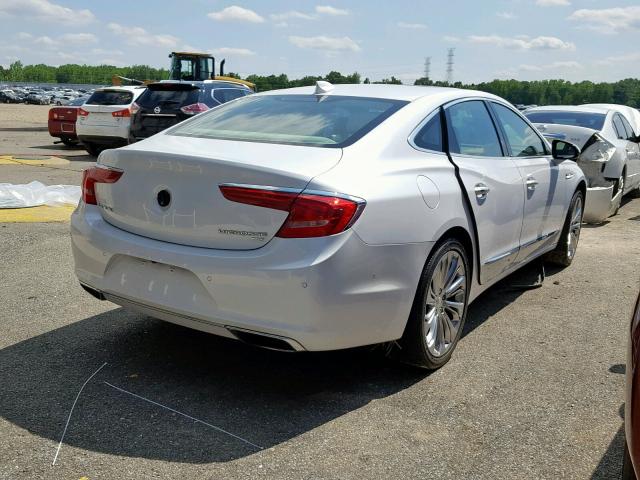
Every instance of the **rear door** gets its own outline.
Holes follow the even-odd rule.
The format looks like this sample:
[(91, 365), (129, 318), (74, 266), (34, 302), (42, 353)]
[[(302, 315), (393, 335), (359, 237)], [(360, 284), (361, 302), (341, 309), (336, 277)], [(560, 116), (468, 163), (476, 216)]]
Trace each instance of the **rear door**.
[(504, 153), (494, 122), (484, 101), (480, 100), (464, 100), (449, 105), (445, 108), (449, 153), (453, 162), (457, 166), (459, 174), (474, 214), (478, 236), (480, 263), (480, 283), (486, 283), (508, 269), (515, 262), (519, 249), (519, 243), (522, 226), (524, 201), (524, 191), (523, 180), (519, 169), (513, 160)]
[(565, 170), (560, 162), (553, 159), (540, 135), (519, 115), (506, 106), (495, 102), (489, 102), (505, 141), (508, 152), (519, 169), (525, 185), (524, 213), (518, 261), (525, 260), (534, 255), (555, 241), (563, 225), (566, 207), (566, 185)]

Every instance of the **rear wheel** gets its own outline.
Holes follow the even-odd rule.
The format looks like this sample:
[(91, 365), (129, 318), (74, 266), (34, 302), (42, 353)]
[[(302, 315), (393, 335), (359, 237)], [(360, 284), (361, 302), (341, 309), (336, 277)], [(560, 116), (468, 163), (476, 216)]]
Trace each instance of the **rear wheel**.
[(93, 143), (86, 142), (85, 141), (84, 146), (89, 155), (96, 157), (100, 154), (103, 149), (104, 148)]
[(444, 365), (450, 358), (460, 338), (466, 315), (470, 277), (469, 264), (466, 251), (463, 245), (455, 239), (450, 239), (443, 242), (432, 255), (425, 266), (407, 325), (400, 343), (401, 349), (400, 356), (402, 361), (427, 369), (436, 369)]
[(581, 230), (583, 213), (584, 197), (583, 192), (579, 190), (574, 193), (558, 244), (554, 250), (547, 254), (546, 260), (557, 265), (565, 267), (571, 265), (576, 253)]

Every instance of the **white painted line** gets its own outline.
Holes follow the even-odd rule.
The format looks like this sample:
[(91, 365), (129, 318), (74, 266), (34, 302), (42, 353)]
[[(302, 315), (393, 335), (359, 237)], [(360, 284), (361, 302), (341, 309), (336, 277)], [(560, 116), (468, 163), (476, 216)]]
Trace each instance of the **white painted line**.
[(161, 404), (136, 394), (128, 391), (104, 381), (105, 384), (119, 391), (170, 411), (202, 424), (230, 436), (262, 451), (264, 448), (249, 441), (241, 437), (227, 431), (221, 428), (196, 418), (167, 406)]
[(105, 362), (84, 382), (77, 395), (74, 401), (68, 416), (62, 435), (55, 454), (52, 464), (52, 466), (55, 466), (66, 432), (69, 425), (72, 414), (78, 400), (82, 392), (85, 387), (94, 376), (108, 364)]

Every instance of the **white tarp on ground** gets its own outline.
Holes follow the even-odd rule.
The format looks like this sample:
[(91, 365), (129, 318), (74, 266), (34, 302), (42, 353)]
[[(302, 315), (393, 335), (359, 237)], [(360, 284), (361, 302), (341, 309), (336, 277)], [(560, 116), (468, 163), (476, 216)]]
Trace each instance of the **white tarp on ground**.
[(0, 208), (20, 208), (44, 205), (53, 206), (59, 206), (67, 204), (75, 205), (79, 202), (81, 191), (80, 186), (66, 185), (52, 185), (48, 186), (38, 181), (34, 181), (28, 184), (16, 184), (0, 183)]

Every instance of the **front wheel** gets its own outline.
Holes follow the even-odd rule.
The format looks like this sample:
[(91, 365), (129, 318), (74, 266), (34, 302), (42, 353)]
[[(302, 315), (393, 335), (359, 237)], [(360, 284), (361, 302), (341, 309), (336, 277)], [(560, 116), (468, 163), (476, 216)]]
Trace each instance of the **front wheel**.
[(555, 249), (547, 254), (546, 260), (554, 264), (564, 267), (571, 265), (576, 253), (582, 225), (584, 198), (583, 192), (579, 190), (574, 193), (558, 244)]
[(465, 321), (470, 283), (470, 273), (467, 253), (463, 245), (455, 239), (449, 239), (440, 245), (431, 256), (424, 269), (409, 319), (400, 343), (400, 358), (407, 363), (428, 369), (436, 369), (448, 362), (460, 338)]

